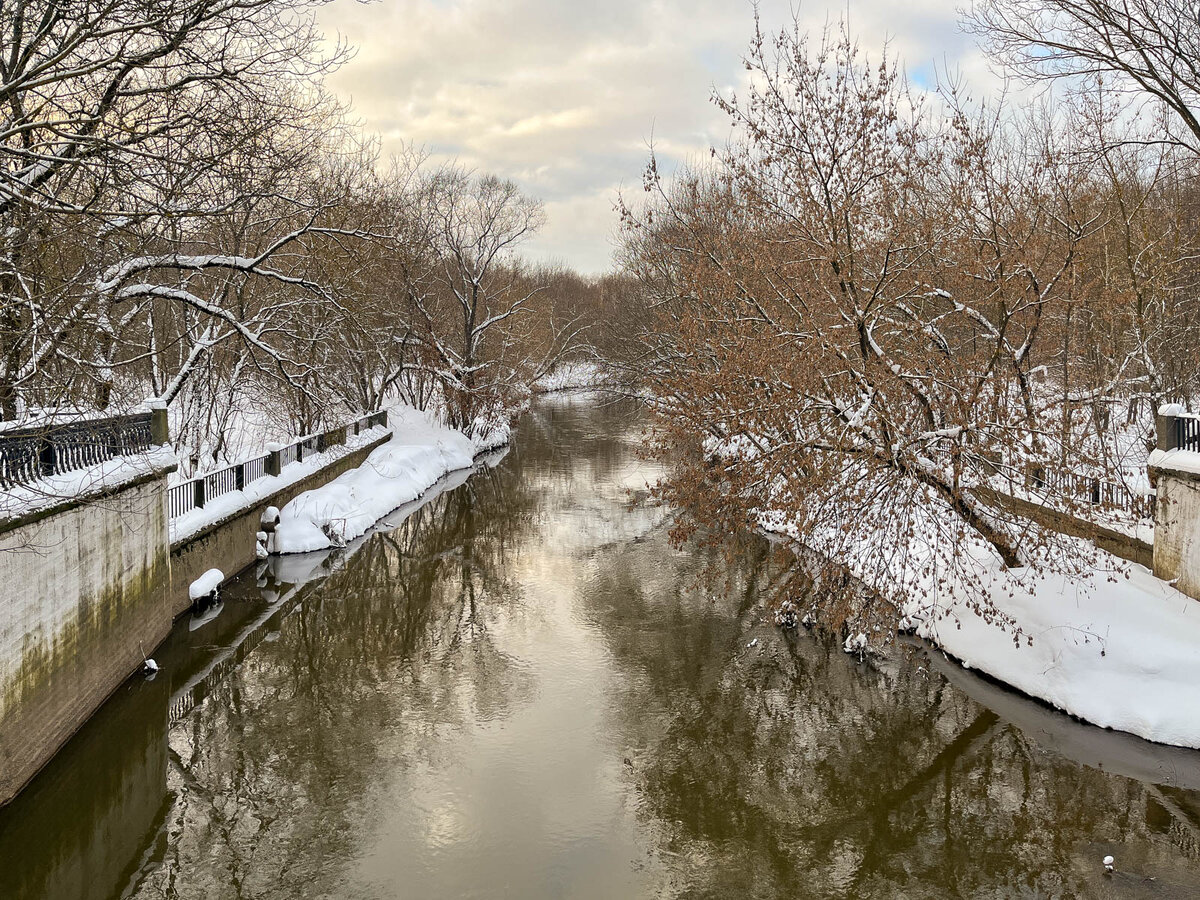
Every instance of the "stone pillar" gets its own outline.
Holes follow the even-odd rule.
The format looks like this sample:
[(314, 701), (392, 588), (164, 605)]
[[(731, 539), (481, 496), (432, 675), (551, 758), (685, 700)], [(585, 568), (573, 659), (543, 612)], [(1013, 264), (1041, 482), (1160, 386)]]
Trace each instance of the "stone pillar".
[(1157, 449), (1164, 451), (1177, 450), (1178, 442), (1177, 417), (1178, 408), (1174, 405), (1163, 405), (1159, 410), (1156, 417)]
[(146, 404), (151, 412), (151, 434), (153, 444), (157, 446), (165, 445), (170, 443), (168, 419), (166, 402), (157, 398), (149, 400)]
[(267, 458), (265, 464), (265, 474), (273, 476), (279, 476), (281, 469), (281, 461), (280, 457), (281, 445), (274, 443), (269, 443), (266, 448), (267, 450)]

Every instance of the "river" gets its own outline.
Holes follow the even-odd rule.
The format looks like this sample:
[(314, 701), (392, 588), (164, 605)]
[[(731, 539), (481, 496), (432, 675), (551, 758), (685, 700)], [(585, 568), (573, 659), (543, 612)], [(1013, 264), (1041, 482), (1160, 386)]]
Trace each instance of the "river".
[[(638, 455), (641, 432), (636, 408), (568, 395), (541, 401), (521, 420), (510, 452), (455, 477), (341, 552), (274, 560), (234, 581), (217, 611), (180, 622), (156, 656), (163, 669), (151, 680), (132, 678), (0, 817), (0, 898), (359, 898), (1200, 897), (1200, 755), (1088, 727), (997, 687), (910, 643), (880, 660), (859, 661), (816, 632), (785, 634), (771, 625), (765, 598), (789, 566), (780, 550), (750, 539), (735, 560), (669, 543), (670, 513), (647, 502), (644, 488), (659, 472)], [(1111, 852), (1118, 870), (1106, 876), (1100, 860)]]

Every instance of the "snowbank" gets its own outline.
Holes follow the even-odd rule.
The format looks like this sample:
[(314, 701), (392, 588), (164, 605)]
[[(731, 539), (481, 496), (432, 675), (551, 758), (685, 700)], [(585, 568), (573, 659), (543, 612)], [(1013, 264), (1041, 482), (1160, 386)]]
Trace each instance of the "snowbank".
[(400, 406), (388, 410), (393, 432), (392, 440), (372, 452), (361, 466), (340, 476), (332, 482), (296, 497), (281, 510), (281, 519), (275, 534), (275, 553), (300, 553), (341, 546), (366, 532), (377, 521), (398, 507), (417, 498), (447, 473), (472, 466), (475, 456), (508, 440), (508, 430), (491, 429), (482, 438), (475, 440), (437, 423), (431, 416), (410, 407)]
[(965, 596), (953, 586), (912, 601), (905, 611), (919, 635), (928, 638), (964, 664), (1095, 725), (1125, 731), (1156, 742), (1200, 748), (1200, 605), (1138, 565), (1128, 565), (1104, 553), (1108, 566), (1086, 580), (1031, 569), (1007, 570), (991, 566), (990, 591), (1000, 609), (1012, 616), (1031, 641), (1014, 641), (1013, 634), (973, 613)]
[(333, 462), (387, 435), (388, 428), (375, 427), (354, 435), (348, 435), (345, 443), (284, 466), (278, 476), (263, 476), (252, 481), (241, 490), (231, 491), (210, 500), (201, 508), (194, 508), (169, 522), (169, 537), (173, 543), (190, 537), (209, 525), (241, 510), (255, 506), (262, 500), (289, 485), (301, 480)]
[(541, 377), (533, 386), (534, 393), (549, 393), (570, 390), (599, 388), (606, 383), (606, 376), (601, 367), (593, 363), (576, 362), (562, 364), (551, 372)]
[[(959, 543), (933, 521), (939, 516), (933, 505), (912, 512), (904, 524), (908, 534), (904, 553), (884, 552), (895, 540), (880, 540), (869, 515), (848, 526), (849, 538), (804, 534), (804, 546), (841, 565), (869, 588), (901, 601), (899, 627), (927, 639), (963, 664), (1094, 725), (1121, 730), (1160, 743), (1200, 749), (1200, 601), (1187, 597), (1143, 567), (1125, 562), (1079, 539), (1065, 538), (1052, 550), (1038, 551), (1028, 567), (1007, 569), (992, 548), (966, 530)], [(765, 530), (799, 541), (797, 529), (778, 513), (764, 512), (758, 518)], [(845, 650), (863, 652), (855, 627)]]

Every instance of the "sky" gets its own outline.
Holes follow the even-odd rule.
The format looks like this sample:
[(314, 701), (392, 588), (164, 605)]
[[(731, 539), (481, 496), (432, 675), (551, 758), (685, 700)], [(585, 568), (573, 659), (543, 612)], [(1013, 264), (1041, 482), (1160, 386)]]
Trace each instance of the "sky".
[[(564, 263), (587, 275), (609, 270), (618, 222), (613, 206), (620, 192), (638, 191), (652, 143), (663, 172), (725, 143), (731, 134), (727, 118), (710, 102), (711, 92), (737, 90), (747, 76), (741, 61), (754, 27), (751, 0), (399, 0), (336, 0), (322, 10), (320, 22), (328, 37), (340, 36), (358, 49), (354, 59), (331, 77), (330, 86), (368, 131), (379, 135), (385, 153), (398, 152), (407, 144), (423, 147), (434, 161), (455, 159), (470, 168), (508, 178), (545, 203), (546, 225), (521, 251), (531, 260)], [(845, 2), (762, 0), (759, 6), (765, 32), (776, 31), (796, 13), (803, 25), (817, 34), (825, 24), (848, 16), (852, 34), (875, 59), (887, 41), (917, 87), (929, 87), (946, 68), (961, 74), (972, 87), (995, 84), (974, 38), (960, 31), (955, 0), (852, 0)]]

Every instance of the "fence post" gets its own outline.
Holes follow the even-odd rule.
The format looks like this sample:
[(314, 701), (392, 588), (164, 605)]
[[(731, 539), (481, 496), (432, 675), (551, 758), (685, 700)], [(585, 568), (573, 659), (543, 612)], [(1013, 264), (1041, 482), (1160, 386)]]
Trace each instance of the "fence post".
[(1159, 407), (1156, 417), (1157, 449), (1165, 451), (1173, 450), (1179, 448), (1178, 431), (1178, 416), (1184, 409), (1178, 404), (1165, 404)]
[(279, 476), (281, 469), (281, 465), (280, 454), (281, 448), (279, 444), (271, 443), (266, 446), (267, 452), (267, 458), (265, 462), (264, 469), (266, 474), (272, 476)]
[(202, 476), (193, 482), (194, 490), (194, 506), (197, 508), (203, 508), (205, 504), (205, 477)]
[(53, 475), (55, 471), (57, 459), (57, 454), (54, 446), (47, 435), (42, 435), (40, 442), (38, 459), (39, 465), (39, 475), (43, 477)]
[(244, 462), (238, 464), (235, 469), (235, 489), (240, 491), (244, 489), (245, 483), (245, 466)]
[(147, 401), (146, 405), (151, 409), (151, 437), (153, 445), (160, 446), (170, 443), (167, 413), (167, 404), (161, 399), (155, 398)]

